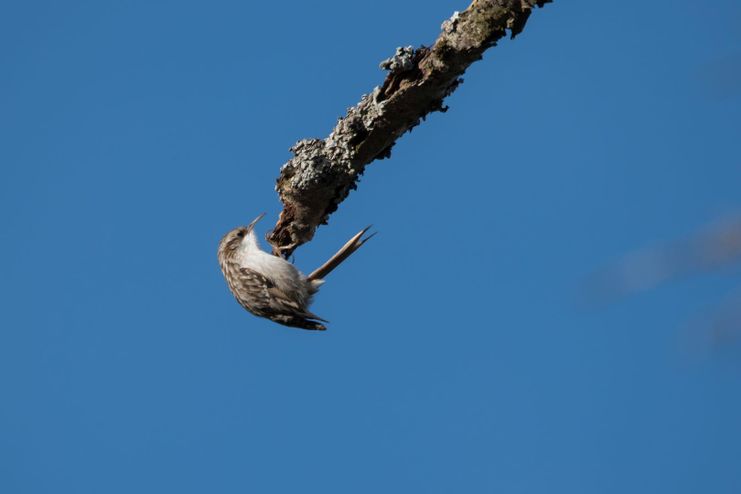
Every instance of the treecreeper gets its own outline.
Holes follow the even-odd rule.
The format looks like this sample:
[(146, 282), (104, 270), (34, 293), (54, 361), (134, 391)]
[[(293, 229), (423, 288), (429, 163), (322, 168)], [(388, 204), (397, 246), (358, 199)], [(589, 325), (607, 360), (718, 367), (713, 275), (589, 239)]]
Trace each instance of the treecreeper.
[(310, 311), (309, 307), (327, 275), (371, 238), (374, 234), (364, 236), (370, 227), (366, 227), (354, 236), (335, 254), (326, 262), (307, 276), (300, 271), (289, 261), (265, 251), (260, 247), (255, 230), (255, 225), (265, 215), (263, 213), (246, 226), (237, 227), (230, 231), (221, 239), (218, 249), (218, 260), (229, 289), (241, 306), (256, 316), (263, 317), (283, 325), (310, 330), (325, 330), (326, 326), (322, 323), (328, 322)]

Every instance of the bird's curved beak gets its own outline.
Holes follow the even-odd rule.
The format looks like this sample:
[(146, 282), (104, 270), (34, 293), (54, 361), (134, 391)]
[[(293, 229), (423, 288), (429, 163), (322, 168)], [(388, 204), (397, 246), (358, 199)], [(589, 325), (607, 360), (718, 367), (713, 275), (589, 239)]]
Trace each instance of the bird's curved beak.
[(266, 213), (262, 213), (257, 217), (250, 223), (247, 226), (247, 230), (250, 231), (253, 229), (256, 224), (257, 223), (264, 217)]

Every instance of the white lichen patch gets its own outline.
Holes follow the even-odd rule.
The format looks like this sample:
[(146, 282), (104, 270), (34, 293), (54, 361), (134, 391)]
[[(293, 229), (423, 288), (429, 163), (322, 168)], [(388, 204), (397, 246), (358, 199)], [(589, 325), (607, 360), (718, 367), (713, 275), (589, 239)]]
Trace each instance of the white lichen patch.
[(414, 58), (415, 50), (411, 45), (406, 47), (398, 47), (394, 56), (380, 62), (379, 66), (382, 70), (386, 70), (392, 73), (402, 72), (410, 70), (414, 68)]
[(460, 15), (460, 11), (454, 11), (454, 12), (451, 18), (444, 21), (441, 26), (442, 31), (448, 34), (455, 32), (458, 22)]

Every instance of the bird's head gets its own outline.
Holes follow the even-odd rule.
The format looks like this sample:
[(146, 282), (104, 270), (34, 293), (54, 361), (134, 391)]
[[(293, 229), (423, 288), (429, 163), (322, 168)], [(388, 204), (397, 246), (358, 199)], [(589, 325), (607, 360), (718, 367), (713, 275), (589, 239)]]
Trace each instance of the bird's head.
[(221, 239), (218, 250), (219, 257), (230, 257), (235, 254), (247, 238), (254, 238), (254, 227), (258, 221), (264, 217), (266, 213), (262, 213), (250, 223), (245, 226), (240, 226), (235, 228), (230, 231)]

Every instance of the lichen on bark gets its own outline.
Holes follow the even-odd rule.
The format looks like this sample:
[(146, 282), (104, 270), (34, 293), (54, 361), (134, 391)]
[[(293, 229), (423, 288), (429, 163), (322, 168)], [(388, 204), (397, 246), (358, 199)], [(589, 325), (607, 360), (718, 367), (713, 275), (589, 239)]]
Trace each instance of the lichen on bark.
[(484, 51), (493, 46), (509, 31), (513, 38), (522, 31), (533, 7), (542, 6), (552, 0), (475, 0), (465, 11), (455, 12), (451, 18), (443, 22), (440, 35), (431, 47), (399, 47), (394, 56), (381, 62), (381, 68), (388, 71), (384, 81), (343, 116), (326, 139), (307, 139), (299, 141), (290, 149), (294, 156), (282, 166), (276, 185), (276, 189), (284, 206), (276, 225), (268, 237), (275, 254), (287, 257), (299, 246), (311, 240), (318, 226), (326, 223), (329, 217), (356, 186), (358, 179), (371, 161), (390, 157), (392, 147), (398, 138), (418, 124), (430, 112), (447, 110), (442, 101), (462, 83), (460, 77), (472, 63), (482, 58)]

